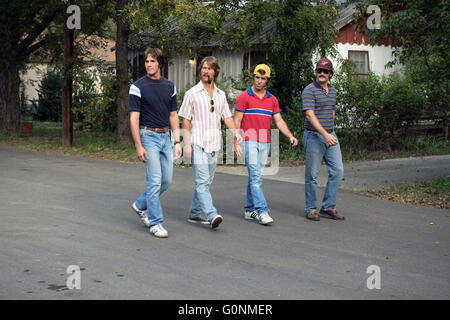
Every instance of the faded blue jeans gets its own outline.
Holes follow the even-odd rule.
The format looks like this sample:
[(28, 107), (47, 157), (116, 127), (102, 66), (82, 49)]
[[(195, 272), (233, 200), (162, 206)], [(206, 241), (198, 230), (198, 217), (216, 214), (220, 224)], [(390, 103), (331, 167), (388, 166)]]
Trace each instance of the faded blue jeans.
[[(305, 151), (306, 164), (305, 167), (305, 203), (306, 201), (305, 212), (307, 213), (317, 209), (318, 188), (317, 186), (318, 176), (322, 161), (324, 158), (328, 173), (328, 180), (326, 186), (321, 209), (326, 210), (330, 210), (336, 206), (336, 201), (339, 185), (343, 176), (344, 171), (341, 152), (339, 142), (333, 146), (328, 146), (325, 141), (324, 137), (319, 132), (305, 130), (302, 141)], [(337, 138), (333, 130), (331, 134)]]
[(267, 161), (270, 148), (270, 143), (265, 143), (253, 141), (244, 141), (245, 163), (248, 170), (248, 180), (246, 198), (245, 211), (251, 212), (256, 211), (258, 215), (265, 213), (269, 213), (270, 211), (263, 193), (263, 187), (262, 189), (263, 180), (262, 176), (263, 170)]
[(145, 149), (149, 157), (148, 161), (145, 163), (146, 173), (146, 189), (136, 201), (137, 208), (141, 210), (147, 210), (147, 214), (150, 222), (150, 226), (152, 226), (163, 223), (163, 213), (160, 200), (161, 194), (167, 190), (172, 181), (173, 171), (173, 156), (171, 142), (169, 132), (163, 133), (158, 133), (150, 130), (140, 129), (140, 136), (142, 145)]
[(189, 217), (192, 218), (198, 217), (203, 210), (206, 220), (210, 221), (218, 214), (216, 208), (214, 207), (212, 197), (210, 191), (210, 186), (213, 181), (218, 159), (218, 152), (207, 153), (199, 145), (192, 145), (192, 164), (194, 176), (195, 187), (193, 193), (189, 213)]

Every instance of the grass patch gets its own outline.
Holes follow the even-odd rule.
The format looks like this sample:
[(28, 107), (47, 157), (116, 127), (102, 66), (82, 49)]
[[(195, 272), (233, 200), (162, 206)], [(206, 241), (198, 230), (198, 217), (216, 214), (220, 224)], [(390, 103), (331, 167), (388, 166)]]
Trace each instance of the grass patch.
[(138, 162), (135, 149), (133, 144), (125, 145), (117, 145), (116, 140), (116, 134), (108, 131), (102, 132), (81, 131), (73, 130), (73, 147), (62, 146), (62, 124), (51, 122), (33, 122), (33, 131), (31, 135), (22, 137), (15, 135), (8, 135), (0, 134), (0, 145), (25, 149), (40, 151), (61, 153), (63, 154), (98, 158), (112, 160), (128, 162)]
[(376, 198), (417, 205), (426, 206), (444, 209), (450, 209), (450, 178), (444, 177), (438, 179), (396, 184), (389, 187), (365, 191), (370, 195)]

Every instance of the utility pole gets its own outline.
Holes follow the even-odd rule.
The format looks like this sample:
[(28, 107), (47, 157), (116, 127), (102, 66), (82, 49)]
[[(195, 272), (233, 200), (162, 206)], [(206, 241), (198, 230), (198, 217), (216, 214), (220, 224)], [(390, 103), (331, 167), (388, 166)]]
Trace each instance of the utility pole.
[(70, 16), (67, 9), (70, 4), (70, 0), (67, 5), (64, 9), (65, 10), (64, 15), (65, 16), (64, 23), (64, 61), (63, 84), (62, 100), (63, 100), (62, 120), (63, 124), (63, 137), (62, 142), (63, 146), (72, 146), (73, 142), (73, 130), (72, 111), (71, 113), (72, 105), (72, 83), (73, 85), (72, 76), (73, 57), (74, 37), (74, 30), (68, 28), (67, 23), (68, 19)]

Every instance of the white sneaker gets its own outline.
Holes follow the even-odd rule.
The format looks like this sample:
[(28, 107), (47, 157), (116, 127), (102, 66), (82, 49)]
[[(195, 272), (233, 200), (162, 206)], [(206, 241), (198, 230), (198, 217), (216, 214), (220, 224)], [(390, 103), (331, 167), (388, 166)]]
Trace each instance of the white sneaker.
[(258, 215), (256, 211), (248, 212), (250, 211), (245, 211), (244, 215), (245, 219), (250, 220), (255, 220), (259, 222), (260, 224), (265, 225), (269, 224), (274, 222), (274, 220), (270, 217), (268, 213), (263, 213), (259, 215)]
[(212, 229), (216, 229), (223, 220), (223, 217), (222, 216), (217, 214), (211, 221), (210, 224), (211, 222)]
[(134, 202), (132, 206), (133, 211), (138, 215), (142, 222), (146, 227), (150, 227), (150, 223), (146, 212), (145, 210), (140, 210), (136, 207), (136, 203)]
[(159, 224), (151, 227), (149, 231), (150, 231), (150, 233), (156, 237), (161, 238), (167, 238), (168, 236), (168, 232), (164, 228), (162, 225), (163, 224)]

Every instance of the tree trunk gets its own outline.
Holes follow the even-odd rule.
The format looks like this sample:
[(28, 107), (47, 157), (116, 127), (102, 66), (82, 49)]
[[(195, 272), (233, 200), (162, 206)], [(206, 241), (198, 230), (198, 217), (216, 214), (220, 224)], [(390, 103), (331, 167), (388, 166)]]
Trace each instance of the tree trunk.
[[(65, 24), (64, 26), (64, 71), (63, 75), (62, 96), (62, 102), (63, 107), (62, 112), (63, 134), (62, 139), (62, 145), (72, 147), (73, 143), (73, 131), (72, 108), (72, 103), (73, 83), (72, 79), (73, 61), (74, 33), (73, 29), (69, 29)], [(66, 17), (65, 21), (67, 21), (69, 17), (69, 13), (66, 13), (65, 16)]]
[(0, 131), (4, 133), (15, 134), (20, 134), (20, 116), (21, 112), (20, 107), (20, 97), (19, 90), (20, 86), (19, 69), (18, 65), (10, 62), (8, 63), (0, 63)]
[(123, 22), (120, 16), (120, 10), (122, 10), (128, 2), (128, 0), (118, 0), (116, 7), (116, 20), (117, 26), (116, 49), (116, 74), (117, 96), (117, 114), (118, 118), (117, 133), (117, 144), (124, 144), (132, 142), (128, 112), (128, 48), (129, 26)]

